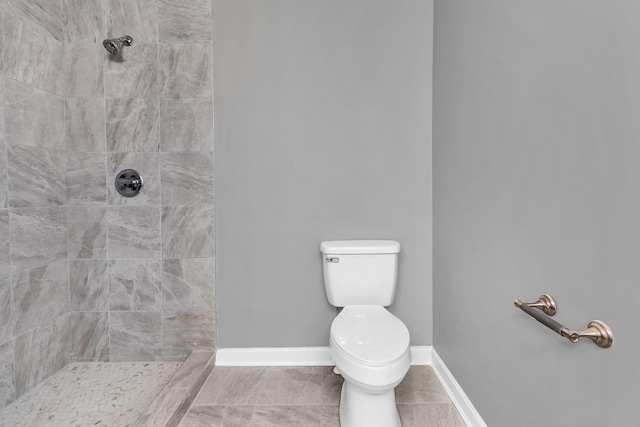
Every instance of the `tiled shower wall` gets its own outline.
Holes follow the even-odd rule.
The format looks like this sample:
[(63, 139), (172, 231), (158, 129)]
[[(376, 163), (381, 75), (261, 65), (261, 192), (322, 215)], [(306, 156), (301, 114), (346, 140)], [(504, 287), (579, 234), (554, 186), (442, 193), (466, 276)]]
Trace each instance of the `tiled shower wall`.
[[(182, 360), (193, 348), (214, 348), (214, 247), (212, 31), (213, 19), (211, 0), (0, 0), (2, 18), (0, 110), (4, 118), (0, 125), (0, 408), (72, 360)], [(146, 181), (142, 195), (129, 199), (119, 196), (112, 185), (117, 172), (128, 167), (139, 170)], [(131, 35), (135, 42), (119, 56), (110, 56), (102, 46), (103, 38)]]

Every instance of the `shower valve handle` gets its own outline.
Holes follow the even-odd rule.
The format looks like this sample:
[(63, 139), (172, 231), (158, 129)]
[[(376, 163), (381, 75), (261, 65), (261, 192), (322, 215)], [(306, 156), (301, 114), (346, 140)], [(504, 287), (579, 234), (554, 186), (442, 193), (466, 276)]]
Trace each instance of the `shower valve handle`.
[(144, 183), (144, 181), (141, 175), (138, 171), (131, 169), (125, 169), (117, 174), (115, 180), (115, 186), (118, 193), (125, 197), (134, 197), (138, 195), (142, 190)]

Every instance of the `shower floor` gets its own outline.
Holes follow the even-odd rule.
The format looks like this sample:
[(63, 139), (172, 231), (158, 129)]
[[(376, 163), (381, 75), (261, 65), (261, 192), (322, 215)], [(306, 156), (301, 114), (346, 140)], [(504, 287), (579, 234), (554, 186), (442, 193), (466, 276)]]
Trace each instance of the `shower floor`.
[(7, 406), (0, 410), (0, 426), (7, 427), (37, 426), (120, 427), (132, 425), (142, 414), (179, 368), (182, 363), (172, 362), (114, 362), (110, 363), (92, 362), (70, 364)]

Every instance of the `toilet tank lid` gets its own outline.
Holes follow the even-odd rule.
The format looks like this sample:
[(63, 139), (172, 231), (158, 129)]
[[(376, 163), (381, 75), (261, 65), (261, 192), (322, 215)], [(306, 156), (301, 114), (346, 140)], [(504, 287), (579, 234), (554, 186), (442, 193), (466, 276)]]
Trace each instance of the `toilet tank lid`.
[(399, 242), (392, 240), (345, 240), (343, 241), (326, 241), (321, 243), (320, 248), (321, 252), (325, 254), (387, 254), (400, 252), (401, 247)]

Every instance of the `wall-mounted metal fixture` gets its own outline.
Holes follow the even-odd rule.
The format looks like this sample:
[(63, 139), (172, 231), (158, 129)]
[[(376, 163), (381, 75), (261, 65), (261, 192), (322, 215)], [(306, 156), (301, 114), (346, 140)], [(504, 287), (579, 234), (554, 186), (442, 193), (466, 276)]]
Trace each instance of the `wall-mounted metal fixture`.
[(140, 173), (133, 169), (125, 169), (118, 173), (115, 178), (115, 186), (118, 193), (124, 197), (130, 198), (139, 195), (142, 190), (144, 183), (143, 179)]
[(556, 313), (556, 306), (555, 301), (550, 295), (546, 294), (542, 294), (536, 302), (532, 303), (525, 303), (528, 307), (541, 309), (545, 313), (550, 316), (554, 316)]
[(114, 55), (119, 53), (123, 46), (131, 46), (133, 43), (133, 38), (127, 35), (119, 38), (106, 39), (103, 41), (103, 45), (108, 52)]
[(556, 306), (555, 302), (551, 296), (544, 294), (534, 303), (525, 303), (518, 299), (514, 301), (515, 306), (519, 308), (526, 313), (555, 332), (575, 343), (581, 338), (589, 338), (597, 345), (602, 348), (608, 348), (612, 346), (613, 342), (613, 334), (608, 325), (601, 321), (597, 320), (591, 321), (586, 329), (582, 331), (575, 331), (568, 328), (539, 311), (538, 308), (553, 317), (556, 311)]

